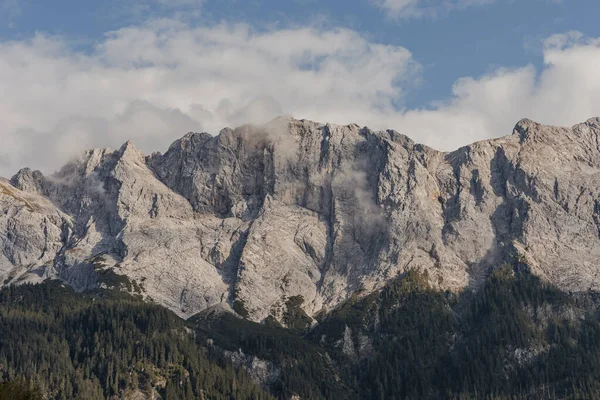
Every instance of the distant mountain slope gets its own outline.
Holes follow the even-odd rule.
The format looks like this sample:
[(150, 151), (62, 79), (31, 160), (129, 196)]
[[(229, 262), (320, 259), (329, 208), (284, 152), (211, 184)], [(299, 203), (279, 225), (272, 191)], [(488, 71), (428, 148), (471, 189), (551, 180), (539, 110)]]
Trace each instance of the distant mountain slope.
[(431, 286), (454, 291), (482, 285), (494, 267), (518, 258), (525, 260), (535, 275), (569, 292), (600, 289), (600, 119), (592, 119), (571, 128), (548, 127), (525, 119), (519, 122), (510, 136), (479, 142), (447, 154), (427, 148), (394, 131), (375, 132), (355, 125), (342, 126), (282, 118), (266, 125), (224, 129), (218, 136), (190, 133), (174, 143), (165, 154), (142, 155), (129, 141), (118, 150), (91, 150), (50, 177), (24, 168), (9, 181), (0, 181), (0, 278), (5, 285), (59, 277), (77, 289), (112, 287), (138, 293), (186, 317), (223, 302), (257, 322), (272, 316), (285, 324), (285, 316), (297, 311), (312, 317), (347, 300), (354, 293), (368, 294), (410, 269), (427, 271)]

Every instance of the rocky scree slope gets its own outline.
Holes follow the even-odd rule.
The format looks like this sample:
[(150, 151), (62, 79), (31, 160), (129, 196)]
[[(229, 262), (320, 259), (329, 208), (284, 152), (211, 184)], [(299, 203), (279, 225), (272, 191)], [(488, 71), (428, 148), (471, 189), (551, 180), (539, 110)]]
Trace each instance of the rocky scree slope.
[(545, 126), (526, 119), (519, 122), (510, 136), (476, 143), (446, 154), (421, 145), (392, 130), (376, 132), (356, 125), (339, 126), (281, 117), (266, 125), (223, 129), (218, 136), (193, 132), (174, 142), (165, 154), (143, 155), (130, 141), (116, 151), (105, 149), (90, 150), (49, 177), (25, 168), (9, 180), (0, 180), (0, 283), (7, 285), (59, 277), (79, 290), (110, 285), (138, 293), (187, 317), (213, 306), (230, 305), (256, 322), (271, 315), (281, 321), (292, 298), (310, 317), (336, 306), (354, 293), (370, 293), (409, 269), (426, 271), (433, 287), (457, 291), (482, 284), (491, 269), (516, 258), (526, 259), (535, 274), (567, 291), (600, 290), (600, 118), (568, 128)]

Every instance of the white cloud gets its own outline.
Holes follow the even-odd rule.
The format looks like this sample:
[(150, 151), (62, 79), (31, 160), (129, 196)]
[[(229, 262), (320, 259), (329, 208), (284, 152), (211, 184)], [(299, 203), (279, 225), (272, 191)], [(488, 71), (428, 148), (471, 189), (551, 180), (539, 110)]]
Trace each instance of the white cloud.
[(514, 69), (499, 69), (483, 77), (459, 79), (454, 85), (452, 98), (424, 110), (397, 110), (393, 105), (401, 104), (406, 90), (419, 75), (419, 66), (405, 48), (373, 43), (352, 30), (301, 28), (257, 32), (242, 24), (194, 28), (172, 20), (162, 20), (149, 25), (125, 28), (108, 34), (91, 52), (83, 53), (74, 50), (61, 38), (38, 35), (29, 40), (0, 43), (0, 144), (0, 175), (9, 176), (25, 165), (51, 172), (73, 154), (89, 147), (117, 147), (130, 138), (145, 152), (165, 150), (172, 141), (191, 130), (217, 133), (220, 128), (248, 122), (263, 122), (280, 114), (344, 124), (354, 122), (377, 129), (394, 128), (432, 147), (449, 150), (474, 141), (510, 133), (515, 122), (524, 117), (555, 124), (569, 125), (600, 114), (600, 79), (596, 66), (600, 64), (600, 41), (574, 33), (549, 38), (544, 47), (544, 68), (538, 72), (532, 65)]
[(576, 31), (563, 35), (556, 35), (546, 40), (543, 51), (544, 67), (540, 72), (530, 65), (515, 69), (498, 69), (492, 73), (478, 78), (461, 78), (453, 86), (453, 98), (447, 102), (437, 105), (431, 110), (411, 110), (395, 116), (388, 123), (406, 132), (413, 133), (415, 138), (437, 148), (449, 150), (474, 141), (509, 134), (515, 122), (525, 117), (549, 124), (569, 126), (600, 115), (600, 77), (597, 67), (600, 63), (600, 39), (586, 38)]
[(495, 0), (373, 0), (376, 5), (386, 11), (393, 18), (403, 19), (429, 17), (435, 17), (453, 10), (466, 8), (474, 6), (480, 6), (495, 3)]
[(402, 97), (401, 80), (414, 74), (418, 67), (405, 48), (371, 43), (355, 32), (346, 29), (320, 30), (309, 28), (287, 29), (258, 33), (243, 24), (195, 28), (173, 20), (161, 20), (142, 26), (126, 28), (110, 33), (88, 54), (75, 52), (60, 38), (38, 35), (30, 40), (0, 43), (0, 108), (1, 122), (0, 174), (8, 175), (25, 164), (48, 171), (59, 166), (67, 155), (90, 146), (119, 146), (125, 139), (132, 139), (145, 151), (164, 150), (170, 142), (190, 130), (207, 130), (214, 133), (226, 125), (263, 121), (283, 113), (342, 121), (353, 115), (349, 110), (392, 112), (391, 102)]

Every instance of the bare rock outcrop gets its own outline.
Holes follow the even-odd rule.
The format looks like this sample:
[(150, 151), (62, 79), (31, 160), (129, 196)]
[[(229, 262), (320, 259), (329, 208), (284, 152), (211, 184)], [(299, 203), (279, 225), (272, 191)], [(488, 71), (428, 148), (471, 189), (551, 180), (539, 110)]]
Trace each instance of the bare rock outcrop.
[(283, 322), (289, 298), (301, 299), (302, 309), (311, 317), (338, 304), (355, 292), (369, 293), (409, 269), (426, 270), (433, 286), (456, 291), (478, 286), (492, 269), (515, 259), (526, 261), (537, 275), (570, 291), (600, 290), (600, 118), (568, 128), (551, 127), (522, 119), (509, 136), (476, 143), (449, 153), (438, 152), (392, 130), (376, 132), (355, 125), (339, 126), (281, 117), (266, 125), (225, 129), (218, 135), (191, 133), (173, 143), (165, 154), (142, 155), (130, 141), (117, 150), (92, 149), (47, 178), (37, 171), (21, 170), (10, 181), (0, 180), (0, 279), (7, 284), (57, 277), (80, 289), (110, 285), (137, 292), (186, 316), (225, 302), (255, 321), (272, 316)]

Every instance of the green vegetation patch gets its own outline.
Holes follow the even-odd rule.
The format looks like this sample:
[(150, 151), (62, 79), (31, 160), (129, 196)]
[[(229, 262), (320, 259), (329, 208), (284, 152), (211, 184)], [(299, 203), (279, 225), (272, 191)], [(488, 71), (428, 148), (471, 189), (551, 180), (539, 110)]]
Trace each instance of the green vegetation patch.
[(272, 363), (279, 369), (279, 373), (269, 388), (272, 394), (280, 399), (289, 399), (296, 394), (302, 399), (357, 399), (356, 394), (340, 376), (338, 367), (323, 348), (283, 327), (272, 318), (269, 323), (261, 324), (238, 318), (232, 315), (224, 314), (217, 318), (207, 318), (203, 316), (193, 317), (189, 320), (199, 338), (205, 341), (210, 339), (218, 348), (234, 352), (241, 349), (247, 356), (254, 356)]
[(148, 395), (154, 390), (164, 399), (269, 399), (273, 398), (254, 383), (245, 371), (237, 370), (220, 354), (206, 348), (191, 335), (183, 320), (164, 308), (143, 302), (132, 297), (110, 291), (98, 291), (88, 294), (80, 294), (57, 282), (50, 282), (40, 285), (24, 285), (0, 290), (0, 382), (27, 379), (49, 399), (95, 399), (120, 398), (127, 393), (141, 391)]
[(286, 309), (283, 315), (283, 321), (291, 331), (302, 334), (306, 332), (310, 327), (312, 322), (312, 318), (310, 318), (302, 308), (305, 299), (300, 295), (288, 298), (286, 302)]

